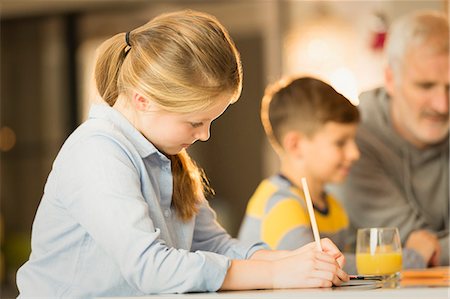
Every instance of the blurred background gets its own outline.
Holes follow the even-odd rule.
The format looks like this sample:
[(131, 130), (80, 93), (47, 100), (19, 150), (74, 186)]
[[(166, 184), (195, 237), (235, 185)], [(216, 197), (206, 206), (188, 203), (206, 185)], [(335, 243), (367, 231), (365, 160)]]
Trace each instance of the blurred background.
[(395, 1), (336, 1), (216, 0), (191, 1), (111, 0), (0, 0), (0, 7), (0, 91), (0, 236), (1, 248), (0, 262), (1, 298), (16, 297), (15, 276), (18, 267), (28, 258), (32, 223), (52, 162), (65, 139), (86, 117), (90, 104), (94, 101), (92, 75), (96, 47), (105, 39), (116, 33), (129, 31), (161, 13), (187, 8), (204, 11), (215, 15), (229, 31), (242, 56), (244, 71), (244, 87), (240, 100), (215, 122), (208, 142), (195, 144), (189, 150), (193, 157), (205, 170), (217, 195), (210, 202), (218, 214), (219, 221), (232, 235), (236, 236), (247, 202), (260, 180), (276, 171), (278, 160), (265, 139), (259, 116), (260, 101), (266, 85), (283, 75), (296, 74), (311, 74), (325, 79), (357, 105), (359, 92), (381, 84), (383, 64), (382, 52), (387, 29), (394, 19), (412, 10), (429, 9), (448, 12), (448, 0)]

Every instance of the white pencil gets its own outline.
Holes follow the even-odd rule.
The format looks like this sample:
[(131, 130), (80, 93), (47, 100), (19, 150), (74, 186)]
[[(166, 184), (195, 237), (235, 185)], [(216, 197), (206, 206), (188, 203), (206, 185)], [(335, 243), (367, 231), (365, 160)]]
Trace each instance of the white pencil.
[(320, 237), (316, 221), (312, 202), (307, 183), (306, 178), (303, 177), (301, 180), (302, 184), (308, 211), (310, 219), (314, 237), (317, 248), (320, 252), (322, 249), (320, 241)]

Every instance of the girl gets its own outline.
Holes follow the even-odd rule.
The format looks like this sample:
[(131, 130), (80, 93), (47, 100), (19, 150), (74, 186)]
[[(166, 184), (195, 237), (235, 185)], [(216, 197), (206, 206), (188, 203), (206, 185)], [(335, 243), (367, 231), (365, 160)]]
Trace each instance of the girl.
[(17, 282), (21, 297), (83, 297), (127, 295), (132, 296), (154, 293), (173, 293), (261, 288), (320, 287), (340, 284), (349, 278), (342, 270), (343, 256), (329, 240), (322, 240), (323, 252), (316, 251), (313, 243), (293, 251), (268, 251), (264, 244), (246, 244), (231, 238), (219, 225), (204, 196), (203, 175), (184, 150), (197, 140), (207, 141), (211, 123), (239, 98), (242, 85), (242, 73), (239, 55), (228, 33), (216, 19), (206, 14), (192, 11), (183, 11), (160, 16), (131, 32), (114, 35), (101, 46), (95, 70), (96, 88), (106, 104), (93, 106), (88, 119), (68, 138), (54, 162), (33, 226), (31, 257), (18, 271)]

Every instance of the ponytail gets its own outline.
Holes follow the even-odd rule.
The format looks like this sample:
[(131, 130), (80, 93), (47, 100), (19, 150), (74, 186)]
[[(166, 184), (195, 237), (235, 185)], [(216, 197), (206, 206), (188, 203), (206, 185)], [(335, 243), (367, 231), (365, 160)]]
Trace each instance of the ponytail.
[(122, 90), (119, 90), (118, 80), (119, 72), (127, 53), (126, 51), (127, 45), (125, 42), (125, 33), (120, 33), (107, 40), (100, 46), (97, 60), (95, 68), (95, 79), (98, 91), (103, 100), (111, 106), (113, 106)]
[(205, 194), (213, 194), (213, 191), (210, 187), (205, 174), (195, 163), (189, 156), (185, 150), (184, 150), (177, 154), (169, 156), (172, 165), (173, 187), (172, 204), (177, 213), (178, 217), (184, 221), (191, 219), (198, 211), (198, 206), (205, 197)]

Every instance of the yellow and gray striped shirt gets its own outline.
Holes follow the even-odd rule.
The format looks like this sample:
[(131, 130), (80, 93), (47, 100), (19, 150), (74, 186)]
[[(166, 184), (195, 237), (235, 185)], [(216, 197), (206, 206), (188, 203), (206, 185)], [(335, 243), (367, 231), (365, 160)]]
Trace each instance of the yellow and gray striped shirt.
[[(263, 241), (269, 245), (272, 249), (295, 249), (314, 240), (306, 205), (302, 191), (296, 187), (288, 180), (284, 177), (280, 175), (276, 175), (262, 181), (249, 201), (244, 219), (239, 234), (239, 239), (251, 241)], [(315, 216), (321, 237), (328, 237), (343, 251), (349, 223), (346, 212), (337, 200), (329, 194), (326, 195), (327, 211), (321, 211), (314, 209)]]

